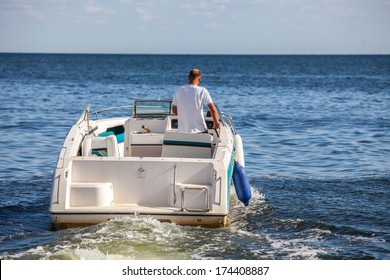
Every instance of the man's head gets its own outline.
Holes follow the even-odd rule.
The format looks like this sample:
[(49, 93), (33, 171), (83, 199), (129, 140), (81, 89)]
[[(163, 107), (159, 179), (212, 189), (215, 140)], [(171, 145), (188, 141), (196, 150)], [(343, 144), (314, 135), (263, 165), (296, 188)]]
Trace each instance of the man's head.
[(188, 76), (188, 80), (190, 84), (199, 84), (201, 80), (202, 74), (200, 70), (196, 69), (192, 69), (189, 74)]

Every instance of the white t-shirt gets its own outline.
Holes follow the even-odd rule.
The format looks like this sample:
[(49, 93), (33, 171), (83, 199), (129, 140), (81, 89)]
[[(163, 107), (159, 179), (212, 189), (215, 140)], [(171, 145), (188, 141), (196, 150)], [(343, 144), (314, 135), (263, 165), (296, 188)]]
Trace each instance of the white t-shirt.
[(196, 85), (188, 85), (190, 84), (179, 87), (176, 91), (173, 100), (173, 105), (177, 106), (178, 114), (178, 131), (183, 132), (194, 132), (192, 133), (201, 132), (208, 130), (204, 119), (203, 110), (203, 106), (207, 106), (213, 102), (209, 93), (207, 89)]

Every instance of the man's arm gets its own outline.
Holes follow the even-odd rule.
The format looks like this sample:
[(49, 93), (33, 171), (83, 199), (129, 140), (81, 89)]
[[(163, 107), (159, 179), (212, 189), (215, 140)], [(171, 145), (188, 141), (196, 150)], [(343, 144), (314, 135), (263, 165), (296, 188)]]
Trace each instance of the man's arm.
[(219, 124), (218, 114), (216, 108), (213, 103), (210, 103), (208, 106), (209, 109), (211, 113), (211, 115), (214, 121), (214, 128), (216, 129), (220, 128), (220, 122)]

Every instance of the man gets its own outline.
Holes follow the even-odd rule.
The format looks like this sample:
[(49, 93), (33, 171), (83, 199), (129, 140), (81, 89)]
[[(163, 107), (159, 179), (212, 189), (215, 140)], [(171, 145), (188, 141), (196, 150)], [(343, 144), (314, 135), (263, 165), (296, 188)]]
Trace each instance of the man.
[(196, 133), (207, 132), (207, 127), (204, 119), (203, 110), (203, 106), (207, 106), (209, 109), (214, 122), (214, 128), (216, 129), (220, 128), (220, 125), (217, 112), (210, 95), (206, 88), (198, 86), (201, 80), (202, 74), (200, 70), (196, 69), (192, 69), (188, 76), (188, 84), (177, 89), (174, 95), (172, 109), (174, 114), (178, 115), (178, 132), (189, 132)]

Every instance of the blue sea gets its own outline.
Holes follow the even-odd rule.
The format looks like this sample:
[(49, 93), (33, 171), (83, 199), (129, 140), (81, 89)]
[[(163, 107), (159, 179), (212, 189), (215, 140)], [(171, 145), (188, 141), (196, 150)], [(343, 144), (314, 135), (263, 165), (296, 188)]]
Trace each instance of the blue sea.
[[(175, 55), (104, 55), (62, 54), (16, 54), (0, 54), (0, 259), (51, 259), (185, 259), (265, 259), (269, 260), (308, 259), (365, 259), (390, 260), (390, 56), (347, 56)], [(88, 103), (92, 103), (92, 110), (114, 106), (131, 105), (134, 98), (171, 98), (176, 87), (185, 83), (190, 68), (200, 68), (203, 73), (202, 85), (208, 89), (215, 103), (227, 114), (232, 116), (237, 131), (243, 138), (247, 173), (251, 183), (253, 197), (247, 208), (232, 196), (229, 228), (208, 228), (180, 226), (151, 219), (132, 218), (118, 219), (92, 226), (53, 231), (48, 210), (50, 201), (52, 174), (66, 134)]]

